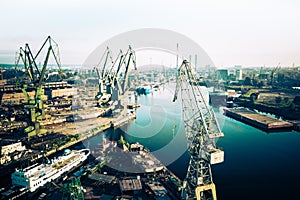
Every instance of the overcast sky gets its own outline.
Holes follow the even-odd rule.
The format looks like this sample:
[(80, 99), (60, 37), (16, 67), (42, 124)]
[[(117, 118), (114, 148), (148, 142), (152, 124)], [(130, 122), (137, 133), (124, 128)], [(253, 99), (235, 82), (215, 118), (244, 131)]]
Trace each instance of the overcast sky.
[(24, 1), (10, 0), (0, 0), (0, 63), (13, 63), (16, 50), (27, 41), (33, 49), (39, 48), (49, 34), (60, 46), (62, 64), (82, 64), (89, 54), (100, 44), (111, 37), (120, 33), (141, 28), (160, 28), (172, 30), (181, 33), (198, 43), (208, 54), (217, 66), (231, 66), (235, 65), (252, 66), (276, 66), (279, 61), (284, 66), (300, 65), (300, 4), (298, 0), (288, 0), (282, 1), (272, 0), (253, 0), (249, 1), (237, 0), (209, 0), (204, 1), (196, 0), (111, 0), (104, 1), (100, 0), (64, 0), (28, 0)]

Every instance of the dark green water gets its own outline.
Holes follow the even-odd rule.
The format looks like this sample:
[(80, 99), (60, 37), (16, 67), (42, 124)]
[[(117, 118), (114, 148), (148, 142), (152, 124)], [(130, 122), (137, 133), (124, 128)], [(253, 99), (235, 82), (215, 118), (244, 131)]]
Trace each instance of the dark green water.
[[(218, 141), (217, 146), (222, 148), (225, 152), (225, 163), (212, 166), (213, 176), (217, 189), (218, 199), (300, 199), (300, 133), (294, 132), (278, 132), (269, 134), (247, 125), (227, 117), (222, 114), (222, 110), (216, 108), (216, 114), (223, 132), (225, 136)], [(137, 110), (137, 119), (127, 126), (122, 128), (121, 131), (129, 142), (139, 142), (148, 148), (178, 176), (184, 178), (186, 171), (189, 157), (186, 151), (186, 145), (184, 129), (181, 120), (181, 108), (179, 103), (172, 103), (173, 91), (167, 87), (148, 95), (139, 97), (139, 102), (142, 106)], [(174, 123), (176, 126), (174, 130)]]

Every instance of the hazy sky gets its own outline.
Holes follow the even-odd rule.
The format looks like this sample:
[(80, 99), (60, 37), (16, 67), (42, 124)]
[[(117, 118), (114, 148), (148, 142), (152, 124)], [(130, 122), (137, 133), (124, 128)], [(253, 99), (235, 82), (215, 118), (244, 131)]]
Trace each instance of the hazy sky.
[(105, 1), (99, 0), (42, 0), (28, 0), (24, 1), (10, 0), (0, 0), (0, 63), (13, 63), (16, 50), (27, 41), (33, 49), (38, 48), (49, 34), (59, 44), (61, 53), (61, 60), (63, 64), (81, 64), (94, 49), (104, 41), (115, 35), (123, 32), (141, 28), (158, 28), (169, 29), (183, 34), (195, 41), (207, 52), (217, 66), (230, 66), (238, 64), (245, 66), (259, 66), (263, 65), (274, 66), (279, 62), (283, 65), (300, 65), (300, 2), (296, 0), (277, 1), (273, 0), (253, 0), (249, 1), (237, 0), (208, 0), (204, 1), (196, 0), (109, 0)]

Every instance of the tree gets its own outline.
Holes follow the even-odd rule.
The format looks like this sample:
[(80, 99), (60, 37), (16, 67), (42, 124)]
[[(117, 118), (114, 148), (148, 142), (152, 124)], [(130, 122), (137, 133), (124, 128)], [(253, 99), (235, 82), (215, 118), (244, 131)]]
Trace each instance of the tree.
[(245, 85), (252, 85), (251, 82), (251, 81), (250, 77), (245, 77), (244, 84)]
[(259, 86), (259, 80), (257, 78), (253, 78), (252, 80), (252, 84), (255, 86)]
[(253, 103), (258, 99), (258, 94), (254, 93), (253, 92), (250, 96), (250, 100), (252, 104)]
[(300, 96), (296, 96), (293, 101), (294, 104), (296, 105), (300, 105)]
[(293, 112), (296, 108), (296, 107), (295, 103), (291, 103), (290, 106), (290, 108)]
[(258, 85), (259, 88), (261, 88), (265, 86), (266, 85), (264, 81), (260, 81)]
[(287, 97), (284, 98), (284, 103), (287, 104), (291, 103), (290, 102), (289, 98)]

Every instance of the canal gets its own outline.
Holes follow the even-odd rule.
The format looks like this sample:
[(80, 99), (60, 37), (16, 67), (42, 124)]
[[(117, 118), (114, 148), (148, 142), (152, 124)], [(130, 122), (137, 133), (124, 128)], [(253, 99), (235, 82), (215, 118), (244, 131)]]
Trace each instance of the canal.
[[(212, 166), (214, 182), (217, 188), (218, 199), (299, 199), (300, 177), (300, 133), (294, 132), (285, 132), (267, 133), (235, 120), (224, 116), (221, 108), (215, 108), (216, 115), (225, 136), (217, 141), (217, 146), (225, 151), (225, 163)], [(139, 142), (145, 146), (157, 157), (172, 171), (180, 178), (184, 178), (189, 160), (189, 156), (185, 149), (187, 149), (180, 105), (178, 102), (173, 103), (172, 100), (174, 91), (172, 86), (165, 85), (151, 94), (139, 96), (138, 101), (141, 106), (137, 111), (137, 118), (132, 123), (117, 130), (117, 133), (123, 134), (126, 140), (130, 142)], [(102, 140), (102, 136), (98, 135), (85, 141), (84, 144), (91, 147), (96, 145)]]

